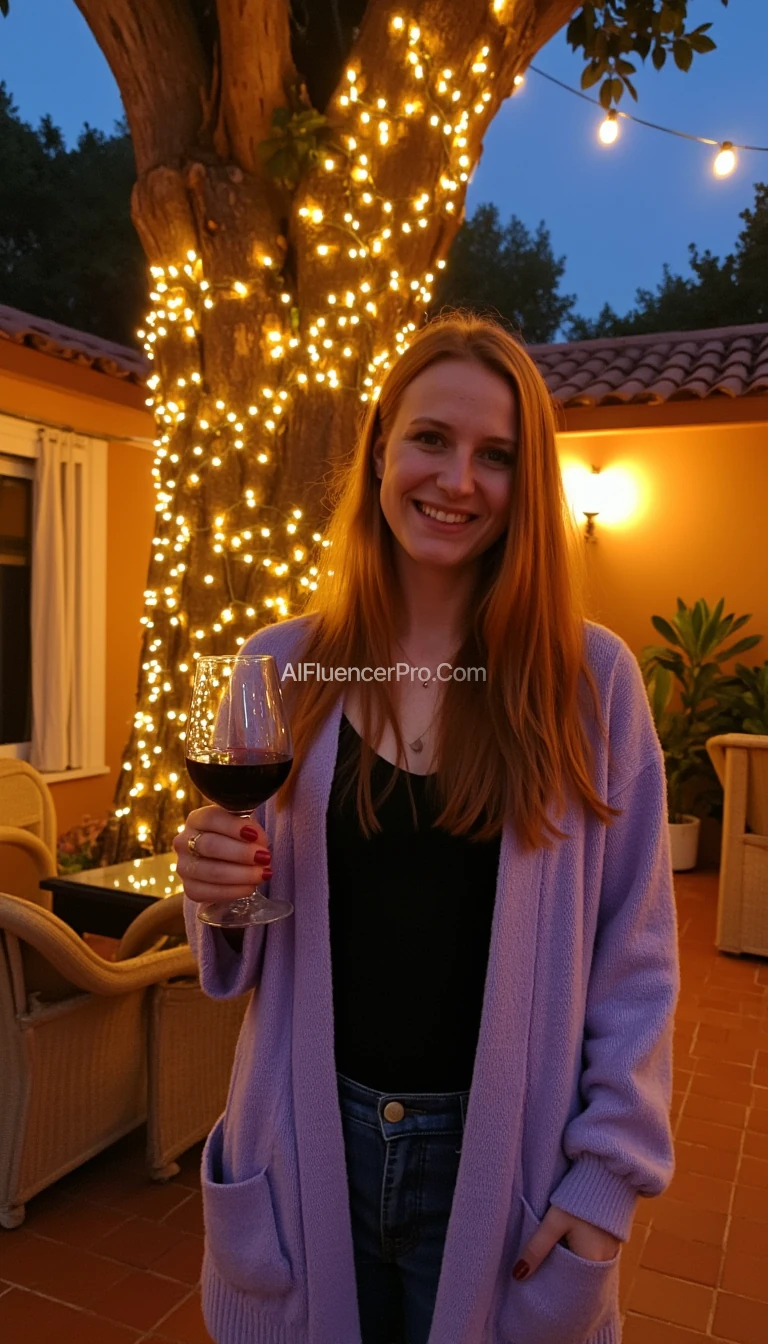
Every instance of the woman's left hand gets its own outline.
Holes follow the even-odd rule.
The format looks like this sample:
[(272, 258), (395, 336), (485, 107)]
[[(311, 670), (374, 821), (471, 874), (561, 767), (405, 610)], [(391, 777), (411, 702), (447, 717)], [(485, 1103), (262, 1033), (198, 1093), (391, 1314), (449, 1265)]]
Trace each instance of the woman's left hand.
[[(621, 1244), (621, 1240), (605, 1230), (562, 1210), (556, 1206), (550, 1205), (539, 1227), (524, 1247), (519, 1259), (512, 1272), (516, 1279), (529, 1278), (536, 1270), (552, 1248), (567, 1234), (568, 1249), (578, 1256), (588, 1260), (605, 1261), (614, 1258)], [(520, 1272), (523, 1264), (529, 1266), (525, 1272)]]

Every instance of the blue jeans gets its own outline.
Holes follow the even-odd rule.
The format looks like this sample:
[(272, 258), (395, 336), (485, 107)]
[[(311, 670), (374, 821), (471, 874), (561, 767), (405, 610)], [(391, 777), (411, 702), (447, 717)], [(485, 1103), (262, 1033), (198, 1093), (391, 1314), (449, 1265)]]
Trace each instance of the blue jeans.
[(376, 1092), (337, 1073), (338, 1088), (345, 1147), (357, 1286), (363, 1344), (427, 1344), (436, 1297), (446, 1233), (458, 1170), (469, 1092), (443, 1093)]

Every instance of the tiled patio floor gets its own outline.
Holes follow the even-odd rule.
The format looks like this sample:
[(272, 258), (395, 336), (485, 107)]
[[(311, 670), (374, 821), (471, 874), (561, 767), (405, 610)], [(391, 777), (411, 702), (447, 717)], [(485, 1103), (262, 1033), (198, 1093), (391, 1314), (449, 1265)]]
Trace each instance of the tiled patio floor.
[[(621, 1291), (625, 1344), (694, 1344), (707, 1338), (738, 1344), (768, 1344), (768, 960), (718, 955), (714, 946), (717, 873), (699, 872), (676, 876), (681, 943), (682, 989), (676, 1025), (674, 1116), (678, 1167), (669, 1191), (659, 1199), (640, 1202), (632, 1236), (622, 1251)], [(30, 1202), (22, 1229), (0, 1233), (0, 1339), (5, 1344), (151, 1344), (207, 1344), (196, 1288), (202, 1249), (201, 1204), (198, 1179), (199, 1146), (184, 1157), (180, 1176), (166, 1185), (149, 1184), (143, 1169), (143, 1131), (137, 1131)]]

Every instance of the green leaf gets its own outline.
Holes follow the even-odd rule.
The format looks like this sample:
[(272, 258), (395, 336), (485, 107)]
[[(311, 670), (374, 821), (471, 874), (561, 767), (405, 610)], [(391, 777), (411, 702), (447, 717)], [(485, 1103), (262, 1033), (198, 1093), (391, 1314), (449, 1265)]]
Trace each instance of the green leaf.
[(762, 636), (758, 635), (752, 635), (744, 638), (728, 649), (722, 651), (715, 655), (717, 662), (721, 663), (752, 648), (761, 641)]
[(636, 103), (638, 100), (638, 94), (632, 82), (625, 76), (623, 76), (623, 81), (625, 86)]
[(9, 10), (9, 0), (0, 0), (0, 13), (5, 17), (7, 17)]
[(674, 42), (672, 47), (674, 60), (679, 69), (685, 72), (689, 70), (693, 57), (693, 50), (689, 42), (685, 39), (681, 38), (677, 38)]
[(589, 88), (596, 84), (605, 70), (605, 62), (602, 60), (593, 60), (590, 65), (586, 66), (582, 72), (581, 81), (580, 81), (582, 90)]
[(665, 65), (667, 54), (666, 49), (660, 45), (656, 45), (653, 50), (651, 59), (655, 69), (660, 70)]
[(690, 33), (688, 39), (690, 45), (694, 51), (701, 54), (712, 51), (716, 49), (716, 43), (706, 35), (698, 33)]
[(654, 628), (668, 640), (672, 644), (681, 647), (681, 642), (673, 627), (664, 618), (655, 615), (651, 617)]

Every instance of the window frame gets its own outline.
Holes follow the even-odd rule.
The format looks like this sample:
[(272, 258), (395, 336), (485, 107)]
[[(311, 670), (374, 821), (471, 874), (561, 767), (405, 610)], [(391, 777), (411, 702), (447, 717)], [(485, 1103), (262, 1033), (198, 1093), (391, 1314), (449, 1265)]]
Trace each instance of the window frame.
[[(105, 761), (106, 712), (106, 575), (107, 553), (107, 441), (73, 431), (77, 442), (75, 452), (82, 469), (81, 517), (83, 521), (79, 597), (75, 605), (81, 614), (82, 626), (79, 635), (84, 683), (81, 701), (84, 712), (84, 763), (82, 767), (58, 771), (42, 772), (48, 784), (105, 774), (109, 769)], [(35, 507), (35, 464), (40, 456), (40, 431), (48, 426), (0, 413), (0, 463), (9, 463), (8, 473), (33, 479), (33, 518)], [(31, 742), (0, 744), (0, 759), (29, 759)], [(33, 532), (32, 567), (35, 561)]]

